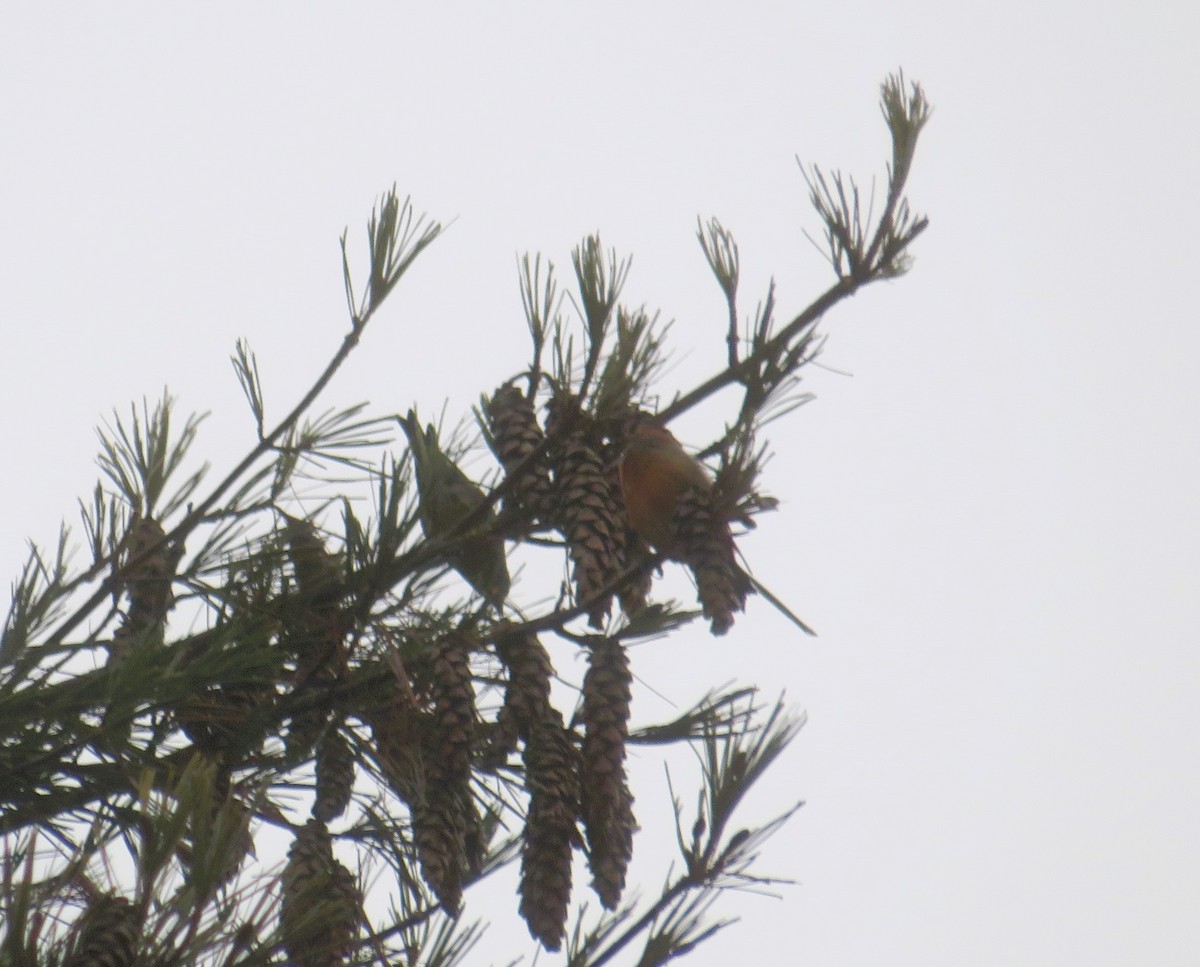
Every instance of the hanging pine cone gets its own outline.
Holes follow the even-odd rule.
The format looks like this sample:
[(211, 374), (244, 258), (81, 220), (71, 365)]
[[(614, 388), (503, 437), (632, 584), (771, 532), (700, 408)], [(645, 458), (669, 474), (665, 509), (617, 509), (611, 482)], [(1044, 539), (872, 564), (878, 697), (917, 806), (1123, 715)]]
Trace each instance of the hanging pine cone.
[(585, 729), (582, 747), (581, 810), (589, 845), (589, 863), (593, 876), (593, 887), (605, 908), (615, 910), (624, 887), (627, 868), (632, 854), (632, 837), (636, 826), (632, 809), (633, 798), (626, 779), (625, 764), (632, 677), (626, 652), (618, 640), (607, 638), (594, 639), (589, 658), (590, 666), (583, 683), (582, 719)]
[(333, 855), (329, 833), (322, 822), (311, 818), (297, 835), (289, 851), (287, 863), (282, 874), (282, 902), (280, 916), (280, 929), (284, 948), (295, 967), (332, 967), (342, 963), (352, 947), (360, 923), (361, 897), (353, 876)]
[(524, 758), (529, 803), (523, 837), (519, 911), (527, 923), (530, 933), (548, 950), (555, 951), (561, 948), (571, 893), (572, 850), (580, 843), (577, 827), (580, 793), (578, 751), (557, 712), (539, 722), (525, 747)]
[(624, 529), (619, 503), (601, 457), (582, 434), (576, 434), (564, 442), (556, 470), (559, 525), (567, 541), (572, 563), (576, 602), (590, 602), (589, 621), (592, 627), (600, 628), (611, 611), (612, 593), (597, 600), (597, 595), (620, 575), (624, 565), (621, 547)]
[(370, 728), (376, 761), (390, 788), (412, 811), (425, 797), (426, 784), (424, 747), (433, 728), (433, 716), (418, 708), (410, 687), (406, 682), (403, 688), (389, 675), (389, 683), (378, 705), (361, 710), (361, 716)]
[[(618, 597), (623, 613), (631, 617), (646, 606), (653, 583), (652, 567), (647, 566), (632, 575), (618, 591)], [(651, 555), (650, 548), (631, 529), (626, 528), (623, 537), (622, 558), (629, 563), (641, 560), (648, 560)]]
[(431, 685), (430, 696), (433, 707), (433, 728), (425, 759), (426, 788), (424, 801), (413, 815), (414, 833), (423, 875), (443, 905), (452, 913), (457, 912), (461, 899), (463, 878), (471, 860), (467, 846), (478, 823), (470, 793), (471, 756), (476, 724), (475, 696), (469, 664), (469, 653), (479, 643), (465, 633), (453, 632), (436, 640), (430, 650)]
[(431, 682), (430, 693), (435, 719), (436, 746), (433, 753), (439, 769), (439, 780), (453, 784), (465, 784), (471, 777), (470, 759), (476, 724), (475, 694), (469, 664), (469, 653), (480, 644), (468, 634), (454, 632), (437, 639), (430, 650)]
[(261, 736), (253, 737), (246, 727), (276, 695), (275, 687), (269, 685), (231, 687), (213, 686), (187, 698), (176, 711), (177, 722), (201, 752), (212, 755), (225, 754), (235, 750), (251, 754), (255, 746), (261, 745)]
[(290, 756), (309, 756), (328, 727), (332, 706), (331, 692), (346, 671), (347, 661), (346, 637), (339, 618), (332, 624), (325, 624), (318, 614), (311, 611), (284, 635), (284, 644), (299, 657), (291, 699), (294, 708), (284, 740)]
[(611, 611), (612, 594), (596, 597), (619, 576), (624, 565), (621, 549), (622, 522), (620, 504), (600, 451), (601, 432), (594, 426), (591, 416), (583, 411), (579, 397), (557, 390), (547, 405), (547, 433), (566, 435), (554, 456), (555, 524), (565, 537), (571, 562), (576, 603), (590, 603), (589, 624), (600, 628)]
[(127, 967), (134, 963), (141, 932), (141, 917), (125, 897), (109, 893), (97, 893), (90, 898), (86, 909), (76, 924), (76, 938), (73, 952), (64, 963), (64, 967)]
[(110, 659), (119, 660), (129, 653), (135, 642), (152, 631), (161, 640), (166, 617), (175, 602), (171, 586), (183, 550), (181, 546), (167, 545), (164, 528), (154, 518), (135, 516), (122, 543), (123, 550), (114, 568), (117, 583), (127, 592), (129, 603), (121, 624), (115, 633), (110, 648)]
[(312, 816), (326, 824), (344, 813), (351, 800), (355, 773), (355, 760), (353, 752), (343, 730), (336, 725), (328, 730), (317, 749), (315, 764), (315, 797)]
[[(387, 693), (377, 706), (363, 709), (360, 714), (371, 730), (376, 760), (389, 787), (408, 806), (419, 860), (426, 883), (448, 910), (457, 910), (461, 897), (464, 870), (476, 870), (481, 849), (479, 819), (469, 790), (470, 760), (466, 758), (466, 781), (461, 781), (463, 762), (459, 748), (474, 726), (463, 726), (462, 694), (458, 687), (464, 669), (457, 658), (449, 654), (456, 646), (447, 641), (436, 646), (432, 669), (442, 683), (430, 689), (440, 694), (444, 720), (439, 722), (439, 714), (421, 709), (405, 675), (403, 681), (391, 677)], [(448, 759), (456, 764), (460, 781), (449, 783), (440, 750), (451, 750)]]
[(120, 579), (130, 598), (129, 621), (136, 624), (139, 619), (148, 622), (161, 622), (173, 603), (171, 584), (181, 551), (166, 543), (166, 534), (160, 523), (149, 517), (137, 516), (132, 522), (125, 540), (125, 548), (120, 569)]
[(712, 635), (723, 636), (734, 624), (734, 613), (744, 611), (746, 598), (753, 589), (748, 577), (737, 564), (733, 540), (727, 522), (713, 513), (709, 492), (690, 487), (680, 496), (672, 522), (678, 536), (679, 554), (694, 575), (704, 616), (709, 619)]
[(507, 631), (503, 625), (497, 627), (494, 637), (497, 654), (507, 670), (508, 677), (503, 704), (498, 714), (489, 740), (485, 761), (493, 768), (503, 763), (516, 748), (518, 738), (528, 742), (533, 726), (550, 712), (550, 688), (554, 670), (548, 653), (536, 635), (519, 631)]
[[(341, 606), (341, 569), (336, 557), (327, 550), (310, 522), (288, 517), (284, 528), (295, 581), (296, 593), (283, 635), (284, 645), (296, 659), (293, 695), (309, 697), (316, 691), (328, 691), (345, 675), (348, 659), (347, 637), (351, 629), (349, 616)], [(327, 724), (330, 708), (325, 702), (307, 702), (292, 717), (287, 737), (288, 750), (295, 755), (310, 751), (321, 736)]]
[(545, 523), (552, 517), (554, 505), (553, 490), (545, 456), (533, 459), (529, 465), (518, 471), (523, 463), (542, 448), (545, 438), (536, 416), (532, 402), (514, 383), (508, 382), (499, 387), (485, 405), (493, 450), (507, 474), (520, 473), (510, 484), (504, 502), (507, 509), (524, 508), (534, 520)]
[(457, 788), (432, 783), (426, 786), (426, 797), (412, 811), (413, 834), (422, 876), (441, 904), (451, 916), (457, 915), (461, 906), (464, 876), (469, 865), (467, 851), (467, 809), (470, 803)]
[(284, 537), (288, 545), (288, 554), (298, 590), (303, 597), (311, 601), (324, 600), (336, 600), (341, 592), (341, 568), (337, 558), (330, 553), (312, 521), (286, 515), (284, 525)]
[(293, 646), (298, 655), (296, 680), (299, 685), (317, 676), (327, 681), (339, 679), (344, 672), (347, 658), (345, 638), (350, 629), (348, 616), (342, 608), (342, 569), (338, 558), (327, 550), (310, 521), (287, 517), (284, 529), (296, 590), (290, 632)]

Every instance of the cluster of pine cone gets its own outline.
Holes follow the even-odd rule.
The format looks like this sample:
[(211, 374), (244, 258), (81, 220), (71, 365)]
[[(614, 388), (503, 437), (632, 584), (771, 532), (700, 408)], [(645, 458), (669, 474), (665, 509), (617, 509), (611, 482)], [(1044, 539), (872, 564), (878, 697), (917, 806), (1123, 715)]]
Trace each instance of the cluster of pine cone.
[[(621, 642), (602, 635), (590, 636), (578, 731), (551, 704), (552, 663), (538, 637), (500, 621), (483, 641), (466, 631), (449, 631), (432, 641), (411, 680), (397, 659), (385, 692), (371, 708), (352, 711), (367, 727), (379, 772), (408, 808), (416, 856), (423, 878), (447, 912), (458, 913), (465, 885), (480, 871), (487, 840), (472, 788), (474, 770), (494, 771), (519, 754), (528, 800), (523, 833), (519, 908), (533, 936), (551, 951), (562, 947), (571, 894), (573, 851), (585, 850), (594, 889), (605, 909), (615, 909), (624, 889), (636, 823), (625, 768), (632, 673)], [(315, 758), (315, 795), (311, 816), (295, 837), (282, 878), (281, 938), (293, 962), (304, 967), (338, 964), (352, 951), (361, 919), (361, 894), (352, 874), (334, 858), (328, 824), (346, 812), (358, 767), (345, 712), (327, 698), (346, 675), (349, 660), (343, 572), (308, 521), (287, 520), (283, 533), (298, 602), (276, 630), (292, 661), (292, 697), (299, 699), (286, 738), (290, 752)], [(611, 617), (614, 599), (629, 616), (644, 608), (651, 585), (652, 552), (627, 515), (619, 469), (622, 455), (644, 414), (598, 423), (567, 393), (551, 398), (544, 430), (529, 397), (510, 381), (485, 401), (490, 443), (506, 473), (504, 516), (561, 533), (569, 555), (574, 598), (597, 630)], [(714, 506), (706, 486), (680, 492), (670, 525), (673, 542), (658, 551), (691, 567), (705, 614), (717, 635), (728, 630), (748, 591), (733, 556), (728, 521)], [(111, 646), (116, 660), (148, 635), (161, 634), (172, 600), (170, 588), (179, 556), (156, 521), (134, 519), (119, 576), (130, 603)], [(200, 753), (218, 764), (214, 811), (230, 798), (227, 753), (268, 695), (223, 689), (205, 691), (176, 713)], [(109, 950), (133, 948), (136, 924), (125, 901), (109, 896), (81, 921), (80, 966), (103, 936)], [(504, 702), (491, 722), (479, 715), (472, 660), (498, 661), (504, 677)]]
[[(632, 436), (653, 419), (638, 411), (600, 423), (582, 408), (578, 398), (562, 392), (550, 398), (545, 431), (539, 423), (533, 402), (514, 382), (500, 386), (485, 404), (491, 446), (506, 473), (506, 508), (523, 514), (536, 525), (557, 529), (564, 537), (572, 567), (572, 579), (576, 602), (587, 607), (590, 625), (599, 629), (611, 612), (614, 596), (628, 615), (644, 607), (651, 584), (650, 569), (643, 564), (649, 559), (649, 547), (630, 524), (620, 477), (621, 458)], [(734, 613), (742, 610), (751, 586), (736, 561), (728, 520), (713, 503), (711, 490), (702, 484), (679, 492), (669, 526), (675, 540), (658, 551), (689, 566), (696, 581), (700, 603), (715, 635), (722, 635), (732, 626)], [(680, 448), (678, 458), (691, 461)], [(547, 434), (555, 439), (547, 447)]]
[[(486, 842), (472, 789), (473, 768), (495, 772), (519, 752), (528, 800), (523, 833), (520, 912), (534, 937), (551, 951), (561, 947), (572, 889), (572, 853), (585, 845), (594, 887), (604, 906), (614, 908), (623, 890), (635, 824), (624, 765), (629, 713), (631, 676), (624, 648), (612, 638), (592, 638), (581, 714), (582, 736), (569, 726), (551, 703), (552, 663), (538, 637), (501, 622), (490, 635), (492, 646), (460, 630), (437, 639), (411, 682), (402, 668), (385, 700), (365, 714), (378, 767), (395, 794), (408, 805), (421, 874), (445, 909), (457, 913), (465, 884), (479, 872)], [(504, 679), (504, 700), (494, 719), (485, 722), (478, 710), (470, 660), (486, 655), (499, 659)]]

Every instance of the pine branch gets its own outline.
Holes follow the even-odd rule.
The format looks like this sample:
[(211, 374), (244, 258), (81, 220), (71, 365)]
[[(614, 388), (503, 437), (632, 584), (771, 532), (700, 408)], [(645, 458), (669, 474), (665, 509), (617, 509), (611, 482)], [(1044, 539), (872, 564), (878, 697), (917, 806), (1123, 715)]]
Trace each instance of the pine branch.
[[(369, 231), (371, 246), (370, 280), (363, 304), (355, 309), (351, 298), (352, 325), (332, 359), (303, 396), (288, 413), (209, 493), (163, 540), (163, 544), (181, 543), (215, 506), (224, 494), (295, 425), (321, 394), (345, 361), (358, 345), (366, 325), (415, 259), (442, 231), (439, 223), (424, 225), (424, 215), (414, 219), (409, 201), (401, 203), (394, 189), (385, 198), (371, 220)], [(89, 599), (58, 625), (47, 643), (60, 644), (113, 590), (112, 580), (106, 580)], [(343, 263), (348, 295), (353, 296), (348, 261), (343, 241)], [(146, 556), (158, 549), (153, 547)]]
[[(389, 455), (390, 435), (362, 405), (313, 413), (313, 405), (388, 294), (440, 230), (390, 192), (368, 224), (369, 275), (358, 295), (341, 245), (351, 329), (302, 399), (269, 430), (258, 360), (240, 341), (232, 362), (255, 423), (256, 446), (194, 506), (201, 475), (184, 471), (200, 418), (172, 428), (169, 396), (102, 434), (102, 484), (81, 509), (90, 564), (81, 574), (69, 568), (69, 532), (48, 552), (35, 547), (17, 584), (0, 649), (0, 719), (14, 724), (0, 753), (3, 912), (17, 928), (0, 943), (0, 960), (60, 962), (104, 938), (142, 963), (268, 963), (304, 947), (306, 891), (324, 877), (339, 885), (330, 937), (358, 961), (404, 958), (449, 966), (464, 961), (480, 929), (444, 916), (472, 884), (523, 855), (522, 913), (548, 949), (561, 943), (571, 893), (566, 869), (585, 829), (594, 888), (612, 911), (585, 932), (582, 911), (569, 941), (571, 965), (606, 964), (641, 941), (640, 964), (662, 964), (689, 952), (728, 924), (714, 915), (723, 890), (772, 888), (754, 869), (761, 847), (800, 805), (767, 822), (738, 827), (745, 797), (803, 725), (779, 703), (763, 711), (753, 689), (722, 685), (668, 721), (629, 730), (629, 642), (668, 634), (698, 616), (672, 602), (649, 602), (653, 569), (665, 560), (635, 538), (618, 500), (617, 462), (661, 376), (668, 329), (653, 311), (618, 303), (629, 265), (589, 236), (573, 253), (579, 319), (565, 324), (552, 263), (519, 262), (519, 287), (532, 343), (531, 364), (483, 400), (477, 417), (504, 477), (449, 472), (464, 497), (443, 525), (429, 522), (440, 491), (413, 466), (419, 446), (437, 447), (455, 471), (467, 447), (415, 428), (411, 450)], [(716, 219), (698, 225), (699, 243), (726, 299), (726, 367), (656, 414), (668, 420), (733, 383), (742, 386), (740, 404), (704, 456), (716, 458), (704, 478), (720, 523), (749, 525), (775, 502), (758, 489), (767, 454), (758, 429), (804, 402), (798, 376), (820, 347), (814, 328), (828, 310), (865, 285), (904, 271), (909, 246), (925, 227), (903, 197), (917, 138), (929, 114), (923, 93), (898, 75), (884, 83), (881, 106), (893, 143), (887, 197), (877, 221), (850, 178), (806, 171), (840, 279), (803, 312), (777, 329), (775, 284), (740, 333), (737, 302), (741, 258), (732, 234)], [(691, 743), (702, 756), (701, 787), (690, 827), (672, 790), (682, 867), (648, 903), (622, 895), (634, 821), (622, 764), (628, 744)], [(565, 543), (602, 538), (613, 543), (601, 577), (526, 618), (503, 588), (486, 607), (439, 604), (440, 582), (473, 540), (495, 551), (513, 543), (565, 555)], [(285, 879), (286, 923), (277, 930), (269, 890), (277, 877), (243, 861), (251, 818), (299, 836)], [(578, 648), (591, 653), (576, 722), (566, 725), (551, 700), (556, 660)], [(344, 904), (378, 866), (396, 902), (351, 940), (359, 914)], [(167, 635), (171, 590), (179, 591), (196, 632)], [(165, 555), (202, 527), (202, 546), (179, 571)], [(589, 501), (582, 528), (564, 527), (567, 503)], [(368, 864), (354, 884), (331, 850)], [(74, 612), (65, 606), (107, 569), (112, 571)], [(132, 884), (96, 878), (131, 860)], [(356, 511), (368, 488), (375, 501), (370, 519)], [(604, 626), (598, 635), (577, 630), (583, 617)], [(618, 593), (625, 615), (603, 617)], [(562, 640), (549, 650), (535, 637), (544, 631)], [(521, 830), (493, 843), (502, 822)], [(592, 552), (571, 545), (576, 565)], [(33, 863), (34, 838), (48, 849)], [(303, 500), (285, 499), (302, 482)]]
[(731, 233), (715, 217), (705, 223), (698, 221), (697, 235), (710, 268), (717, 280), (725, 297), (728, 309), (729, 324), (726, 339), (728, 351), (728, 367), (738, 366), (739, 355), (737, 292), (740, 274), (740, 264), (739, 251)]

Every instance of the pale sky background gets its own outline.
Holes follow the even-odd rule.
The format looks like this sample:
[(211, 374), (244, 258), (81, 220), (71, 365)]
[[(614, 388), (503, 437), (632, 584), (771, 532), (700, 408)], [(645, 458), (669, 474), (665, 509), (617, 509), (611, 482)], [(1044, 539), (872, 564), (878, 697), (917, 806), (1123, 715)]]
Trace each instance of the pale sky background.
[[(759, 869), (799, 881), (778, 899), (732, 897), (721, 910), (744, 919), (688, 961), (844, 967), (974, 965), (1192, 965), (1200, 963), (1200, 544), (1196, 280), (1200, 152), (1196, 15), (1180, 3), (752, 3), (420, 5), (394, 4), (4, 4), (0, 11), (0, 300), (7, 471), (0, 560), (15, 577), (28, 535), (47, 541), (94, 482), (95, 424), (106, 412), (169, 386), (184, 409), (212, 410), (199, 445), (222, 472), (252, 443), (252, 427), (227, 359), (239, 335), (253, 343), (276, 416), (310, 383), (346, 328), (337, 239), (345, 225), (358, 241), (375, 198), (393, 183), (451, 229), (416, 265), (326, 396), (331, 405), (370, 399), (380, 411), (448, 406), (452, 419), (527, 360), (514, 256), (539, 249), (567, 270), (570, 248), (591, 230), (635, 261), (626, 297), (675, 319), (677, 361), (663, 390), (686, 389), (721, 365), (723, 304), (694, 240), (696, 215), (718, 215), (741, 243), (746, 313), (776, 277), (782, 317), (797, 312), (833, 278), (801, 231), (818, 232), (793, 156), (881, 181), (889, 144), (876, 106), (878, 82), (899, 66), (924, 85), (936, 111), (919, 149), (910, 198), (932, 220), (907, 279), (872, 288), (825, 318), (827, 370), (810, 369), (806, 386), (820, 398), (776, 427), (767, 484), (785, 503), (744, 546), (756, 571), (822, 633), (801, 641), (760, 601), (724, 641), (697, 630), (635, 652), (635, 672), (679, 704), (730, 678), (786, 691), (811, 720), (746, 814), (765, 818), (799, 798), (807, 800)], [(495, 922), (473, 964), (533, 952), (509, 891), (492, 908), (468, 907)], [(667, 812), (659, 765), (638, 761), (642, 808)], [(691, 414), (676, 427), (687, 442), (705, 443), (716, 431), (713, 414)], [(643, 833), (636, 866), (656, 885), (664, 853)], [(639, 696), (640, 721), (672, 714), (665, 700)]]

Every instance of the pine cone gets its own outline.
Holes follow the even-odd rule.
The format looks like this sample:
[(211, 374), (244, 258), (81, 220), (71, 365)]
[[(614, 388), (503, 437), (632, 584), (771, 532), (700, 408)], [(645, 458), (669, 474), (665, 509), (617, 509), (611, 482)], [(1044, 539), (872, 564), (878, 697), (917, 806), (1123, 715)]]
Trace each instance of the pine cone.
[(351, 629), (350, 619), (341, 606), (342, 574), (339, 559), (328, 551), (310, 522), (288, 517), (285, 528), (296, 591), (292, 615), (287, 623), (286, 636), (291, 649), (297, 657), (296, 684), (302, 685), (316, 678), (326, 684), (338, 681), (345, 672), (347, 657), (346, 637)]
[(333, 690), (344, 678), (348, 665), (349, 650), (347, 639), (348, 631), (343, 613), (307, 608), (283, 634), (283, 645), (295, 656), (296, 668), (290, 698), (292, 711), (285, 742), (290, 755), (307, 756), (326, 731), (333, 706)]
[(465, 633), (455, 632), (438, 639), (432, 646), (430, 655), (431, 677), (430, 694), (433, 706), (434, 725), (431, 745), (425, 749), (426, 800), (413, 813), (414, 834), (424, 877), (447, 910), (455, 914), (460, 906), (463, 879), (469, 860), (467, 845), (478, 822), (470, 792), (471, 756), (476, 724), (475, 696), (468, 659), (470, 651), (479, 643)]
[(329, 552), (312, 522), (288, 516), (285, 523), (284, 532), (297, 589), (301, 597), (310, 602), (336, 602), (340, 596), (342, 579), (341, 567), (337, 557)]
[(503, 705), (497, 717), (487, 752), (487, 762), (494, 766), (502, 764), (515, 749), (518, 738), (528, 741), (533, 726), (547, 715), (550, 709), (550, 687), (554, 670), (547, 652), (536, 635), (519, 632), (509, 632), (498, 626), (494, 639), (497, 653), (509, 673)]
[[(492, 449), (510, 477), (532, 455), (542, 448), (545, 438), (536, 416), (532, 402), (511, 381), (499, 387), (485, 406), (491, 437)], [(553, 490), (544, 455), (519, 471), (519, 475), (511, 484), (504, 502), (507, 508), (524, 508), (536, 521), (549, 522), (554, 510)]]
[(334, 727), (328, 731), (317, 749), (315, 765), (315, 798), (312, 815), (323, 823), (327, 823), (343, 814), (350, 802), (355, 775), (355, 757), (342, 728)]
[(749, 579), (736, 562), (733, 539), (727, 522), (713, 513), (708, 493), (692, 488), (681, 494), (672, 523), (679, 537), (680, 555), (694, 575), (704, 616), (709, 619), (712, 635), (723, 636), (734, 623), (734, 613), (744, 611), (746, 598), (751, 591)]
[(600, 591), (611, 584), (620, 574), (624, 566), (622, 547), (625, 526), (617, 497), (601, 457), (582, 434), (576, 434), (565, 442), (556, 470), (559, 525), (566, 538), (573, 567), (576, 601), (592, 603), (588, 621), (594, 627), (601, 628), (611, 609), (611, 595), (595, 601)]
[(63, 967), (128, 967), (134, 963), (141, 934), (141, 916), (125, 897), (107, 893), (98, 893), (92, 897), (76, 926), (76, 940), (73, 952), (65, 962)]
[(558, 713), (553, 713), (536, 726), (525, 748), (524, 757), (529, 804), (524, 833), (520, 887), (520, 914), (526, 921), (531, 934), (548, 950), (555, 951), (561, 947), (571, 894), (572, 848), (580, 844), (577, 826), (580, 794), (578, 752)]
[(292, 714), (284, 741), (289, 756), (306, 759), (312, 755), (315, 747), (327, 730), (331, 709), (327, 706), (315, 706), (301, 709)]
[(465, 799), (460, 789), (440, 784), (430, 784), (426, 790), (426, 798), (412, 810), (413, 833), (423, 877), (441, 904), (451, 916), (457, 915), (461, 905), (464, 875), (468, 866), (467, 845), (468, 808), (471, 804), (468, 789)]
[(582, 751), (582, 814), (589, 844), (589, 863), (593, 876), (593, 886), (605, 908), (615, 910), (624, 887), (627, 868), (632, 854), (632, 838), (636, 825), (632, 810), (633, 798), (626, 779), (625, 764), (632, 677), (625, 648), (615, 639), (602, 638), (595, 641), (590, 654), (590, 666), (583, 683), (583, 703), (581, 716), (585, 729)]
[(129, 604), (120, 626), (115, 633), (110, 648), (110, 659), (119, 660), (127, 655), (138, 639), (153, 631), (161, 638), (166, 617), (175, 602), (171, 586), (183, 549), (165, 543), (166, 533), (160, 524), (151, 518), (135, 516), (123, 541), (123, 553), (114, 568), (118, 583), (128, 594)]
[(412, 810), (425, 799), (426, 784), (424, 747), (427, 741), (426, 737), (433, 727), (432, 716), (418, 709), (412, 692), (393, 684), (380, 706), (362, 710), (361, 715), (371, 729), (376, 761), (390, 788)]
[[(352, 628), (350, 619), (341, 602), (341, 568), (336, 557), (327, 550), (310, 522), (288, 517), (285, 529), (297, 592), (283, 635), (283, 645), (293, 655), (296, 664), (293, 693), (297, 697), (311, 695), (314, 690), (329, 690), (339, 682), (346, 672), (349, 655), (347, 638)], [(328, 702), (303, 708), (292, 717), (287, 737), (288, 751), (294, 755), (309, 752), (324, 732), (330, 712)]]
[(284, 947), (295, 967), (331, 967), (344, 962), (344, 958), (350, 951), (360, 923), (361, 897), (353, 876), (333, 855), (330, 837), (323, 823), (311, 818), (297, 835), (290, 849), (282, 877), (283, 892), (280, 919), (280, 928)]
[[(635, 573), (618, 591), (618, 598), (623, 612), (628, 616), (632, 616), (645, 607), (653, 584), (652, 568), (647, 566)], [(650, 548), (629, 528), (625, 529), (623, 541), (623, 559), (628, 564), (640, 559), (649, 559), (651, 554)]]
[(252, 753), (256, 745), (261, 745), (261, 735), (256, 736), (257, 742), (248, 733), (247, 726), (265, 705), (275, 699), (277, 693), (271, 685), (229, 688), (214, 686), (188, 698), (175, 713), (178, 723), (200, 751), (211, 755), (224, 754), (236, 749)]
[(479, 643), (465, 633), (454, 632), (437, 640), (430, 651), (432, 677), (430, 693), (436, 722), (434, 755), (438, 768), (437, 780), (455, 785), (466, 783), (471, 775), (471, 750), (474, 739), (476, 722), (475, 695), (469, 664), (469, 653)]

